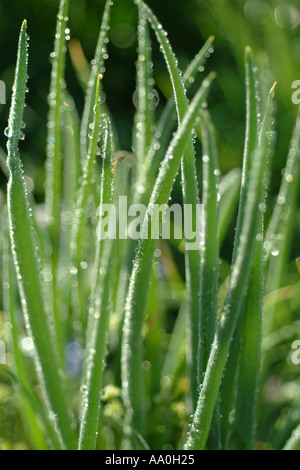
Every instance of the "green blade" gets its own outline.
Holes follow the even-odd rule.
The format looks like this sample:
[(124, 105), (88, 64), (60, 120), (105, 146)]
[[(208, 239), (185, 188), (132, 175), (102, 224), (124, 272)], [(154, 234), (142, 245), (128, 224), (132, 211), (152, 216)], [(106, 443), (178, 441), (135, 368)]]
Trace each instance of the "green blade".
[(36, 367), (49, 411), (55, 418), (55, 424), (62, 436), (65, 446), (69, 448), (74, 447), (74, 435), (67, 396), (63, 384), (56, 349), (54, 345), (53, 333), (49, 320), (49, 313), (46, 308), (41, 278), (41, 267), (37, 250), (37, 244), (23, 176), (23, 172), (18, 149), (20, 135), (21, 131), (26, 88), (27, 64), (27, 52), (26, 21), (24, 21), (21, 29), (13, 95), (9, 118), (9, 126), (7, 147), (8, 151), (8, 164), (10, 175), (7, 191), (8, 205), (9, 230), (14, 261), (17, 274), (18, 284), (26, 326), (35, 346)]
[(234, 261), (232, 265), (228, 292), (218, 325), (202, 387), (200, 392), (197, 406), (185, 447), (187, 449), (201, 449), (205, 447), (215, 407), (224, 369), (233, 335), (238, 321), (241, 308), (246, 292), (255, 248), (257, 229), (260, 217), (259, 203), (263, 200), (266, 168), (267, 164), (267, 150), (268, 142), (265, 131), (269, 131), (272, 117), (272, 100), (274, 93), (274, 86), (270, 93), (267, 108), (264, 127), (262, 133), (262, 141), (253, 152), (253, 163), (251, 167), (251, 174), (245, 204), (245, 209), (240, 238), (236, 246)]

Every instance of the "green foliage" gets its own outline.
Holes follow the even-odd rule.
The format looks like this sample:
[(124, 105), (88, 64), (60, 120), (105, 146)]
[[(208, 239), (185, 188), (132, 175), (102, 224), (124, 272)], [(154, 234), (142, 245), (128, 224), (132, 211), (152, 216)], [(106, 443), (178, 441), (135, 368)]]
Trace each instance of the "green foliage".
[[(24, 136), (24, 112), (27, 87), (28, 40), (25, 20), (21, 28), (8, 126), (5, 131), (7, 139), (7, 155), (0, 149), (1, 169), (8, 180), (6, 196), (0, 191), (1, 228), (0, 234), (1, 273), (0, 282), (2, 293), (0, 332), (7, 345), (7, 364), (0, 367), (0, 444), (3, 449), (16, 447), (10, 434), (4, 436), (2, 423), (11, 420), (19, 429), (28, 429), (28, 438), (18, 431), (15, 438), (31, 449), (208, 449), (299, 448), (299, 386), (291, 363), (286, 359), (299, 326), (296, 313), (300, 300), (294, 275), (286, 276), (298, 207), (300, 138), (299, 115), (296, 121), (281, 185), (272, 213), (266, 210), (272, 170), (276, 122), (274, 118), (275, 83), (267, 94), (250, 47), (246, 47), (244, 56), (246, 123), (242, 171), (238, 167), (222, 175), (224, 149), (214, 125), (215, 113), (210, 111), (210, 100), (215, 91), (216, 75), (213, 71), (201, 80), (204, 62), (212, 52), (213, 36), (209, 38), (182, 74), (166, 32), (150, 8), (141, 0), (136, 0), (137, 22), (136, 110), (132, 130), (132, 154), (119, 148), (120, 129), (103, 98), (111, 15), (120, 7), (109, 0), (105, 4), (98, 42), (91, 69), (74, 64), (85, 94), (82, 118), (65, 79), (68, 30), (68, 1), (61, 0), (57, 18), (50, 85), (46, 169), (45, 204), (37, 203), (28, 192), (19, 148)], [(166, 205), (172, 198), (184, 208), (201, 204), (202, 240), (193, 250), (187, 249), (188, 237), (178, 240), (173, 233), (169, 240), (151, 237), (151, 233), (162, 232), (161, 222), (154, 216), (157, 206)], [(103, 238), (103, 216), (109, 204), (118, 203), (120, 197), (127, 196), (130, 204), (144, 203), (146, 209), (140, 218), (140, 232), (137, 240), (126, 237)], [(171, 94), (159, 110), (154, 109), (158, 86), (154, 78), (152, 42), (155, 37), (165, 61)], [(5, 401), (11, 392), (14, 398), (13, 406), (18, 410), (18, 420), (7, 417)], [(128, 231), (120, 208), (116, 212), (117, 232)], [(286, 386), (275, 394), (271, 379), (279, 375)], [(224, 254), (224, 245), (230, 246), (231, 264)], [(280, 307), (285, 319), (277, 319)]]

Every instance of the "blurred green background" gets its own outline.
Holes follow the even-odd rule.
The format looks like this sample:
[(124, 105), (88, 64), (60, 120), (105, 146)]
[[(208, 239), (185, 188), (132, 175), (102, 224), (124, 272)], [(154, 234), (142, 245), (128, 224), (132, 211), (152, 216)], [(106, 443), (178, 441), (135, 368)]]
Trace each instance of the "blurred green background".
[[(293, 80), (300, 80), (300, 1), (269, 0), (147, 0), (149, 4), (169, 34), (169, 38), (183, 71), (210, 35), (215, 35), (214, 52), (207, 62), (204, 72), (200, 73), (190, 93), (192, 95), (203, 75), (212, 70), (218, 73), (209, 98), (209, 106), (216, 129), (221, 170), (225, 174), (232, 168), (241, 167), (243, 150), (245, 119), (244, 50), (246, 44), (252, 47), (259, 70), (263, 100), (276, 80), (276, 134), (268, 203), (267, 219), (278, 190), (298, 107), (291, 102)], [(0, 106), (0, 147), (5, 150), (6, 142), (4, 132), (7, 122), (14, 71), (19, 30), (23, 19), (27, 19), (30, 38), (28, 95), (25, 113), (26, 129), (26, 139), (20, 143), (26, 174), (31, 178), (37, 200), (43, 201), (45, 146), (47, 131), (48, 95), (51, 65), (50, 56), (53, 46), (58, 0), (0, 0), (0, 79), (7, 84), (7, 103)], [(133, 96), (135, 89), (136, 33), (137, 15), (133, 0), (114, 0), (108, 50), (109, 58), (106, 62), (106, 72), (103, 81), (107, 104), (112, 114), (122, 150), (131, 151), (131, 138), (134, 110)], [(80, 43), (88, 62), (92, 60), (96, 44), (105, 0), (70, 0), (70, 28), (71, 32), (70, 49)], [(162, 105), (171, 94), (171, 86), (163, 58), (154, 39), (153, 44), (154, 73), (159, 100), (157, 111), (158, 117)], [(298, 209), (295, 222), (293, 241), (284, 285), (296, 285), (299, 277), (292, 260), (299, 256), (300, 214)], [(66, 78), (68, 88), (75, 101), (80, 116), (82, 111), (84, 94), (68, 55)], [(286, 302), (281, 304), (279, 325), (297, 318), (300, 301), (298, 292), (294, 288), (292, 297), (288, 292)], [(6, 417), (16, 412), (14, 400), (3, 387), (0, 391), (0, 423), (11, 423)], [(276, 374), (280, 375), (282, 370), (281, 360), (289, 355), (290, 342), (276, 348), (274, 361)], [(222, 257), (230, 261), (234, 227), (233, 225), (222, 250)], [(287, 378), (295, 379), (296, 367), (289, 365), (286, 370)], [(16, 435), (17, 425), (5, 431), (13, 436), (16, 443), (23, 438)], [(0, 186), (5, 191), (5, 179), (0, 170)], [(286, 397), (274, 393), (275, 404)], [(270, 393), (280, 385), (269, 382)], [(281, 393), (291, 393), (285, 389)]]

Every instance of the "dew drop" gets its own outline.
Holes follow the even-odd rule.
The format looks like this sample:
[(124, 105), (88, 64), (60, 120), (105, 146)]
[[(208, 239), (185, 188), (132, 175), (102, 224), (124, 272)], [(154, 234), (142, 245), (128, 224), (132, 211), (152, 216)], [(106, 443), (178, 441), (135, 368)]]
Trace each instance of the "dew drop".
[(29, 357), (33, 357), (34, 353), (34, 345), (33, 341), (31, 337), (27, 336), (28, 337), (23, 338), (20, 345), (21, 349), (25, 356)]
[(57, 417), (57, 414), (52, 411), (49, 411), (49, 418), (51, 421), (55, 421)]
[(285, 204), (286, 200), (284, 196), (279, 196), (277, 201), (279, 205), (281, 205)]
[(260, 203), (258, 207), (261, 212), (264, 213), (266, 212), (267, 207), (265, 203)]
[(292, 175), (291, 174), (287, 174), (285, 178), (288, 183), (293, 182), (294, 179)]
[(12, 137), (12, 132), (10, 127), (6, 127), (4, 131), (4, 135), (9, 138)]

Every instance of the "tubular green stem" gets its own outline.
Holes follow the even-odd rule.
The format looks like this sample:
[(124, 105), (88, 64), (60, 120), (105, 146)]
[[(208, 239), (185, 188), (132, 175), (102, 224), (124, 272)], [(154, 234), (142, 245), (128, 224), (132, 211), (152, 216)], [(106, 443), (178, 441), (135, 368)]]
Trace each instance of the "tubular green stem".
[(245, 207), (250, 177), (250, 172), (252, 163), (251, 158), (258, 142), (260, 125), (259, 121), (258, 96), (257, 84), (256, 79), (255, 66), (251, 49), (248, 46), (245, 51), (245, 64), (246, 86), (246, 132), (244, 148), (242, 174), (239, 205), (238, 215), (236, 227), (236, 232), (234, 241), (233, 260), (235, 259), (237, 246), (239, 242), (245, 211)]
[[(167, 148), (168, 143), (171, 137), (172, 130), (176, 127), (176, 109), (174, 97), (169, 99), (169, 100), (163, 112), (159, 122), (152, 142), (150, 148), (144, 171), (143, 178), (145, 183), (140, 186), (145, 186), (145, 193), (140, 197), (148, 203), (158, 170)], [(199, 52), (196, 55), (186, 70), (182, 78), (185, 89), (188, 91), (195, 79), (197, 74), (203, 65), (207, 55), (211, 49), (214, 40), (214, 36), (210, 36)]]
[(218, 299), (219, 264), (218, 219), (219, 212), (218, 205), (218, 178), (216, 170), (218, 171), (218, 161), (211, 123), (207, 113), (201, 112), (201, 121), (203, 148), (202, 168), (203, 178), (203, 227), (203, 245), (201, 261), (200, 311), (201, 315), (199, 334), (201, 338), (201, 349), (199, 352), (199, 358), (201, 366), (199, 366), (199, 382), (201, 385), (201, 379), (204, 375), (209, 354), (213, 340), (217, 323)]
[[(236, 415), (234, 423), (234, 434), (233, 438), (238, 449), (252, 450), (254, 444), (256, 428), (256, 420), (257, 398), (260, 368), (262, 331), (262, 310), (263, 288), (263, 243), (262, 238), (257, 244), (254, 257), (254, 261), (250, 277), (247, 297), (243, 322), (243, 327), (237, 386), (236, 405), (234, 409), (236, 410)], [(261, 230), (257, 232), (262, 234), (262, 213), (261, 216)]]
[[(219, 214), (218, 195), (219, 188), (218, 177), (218, 159), (213, 127), (208, 112), (202, 111), (201, 115), (202, 154), (202, 184), (203, 192), (202, 196), (203, 208), (203, 237), (201, 253), (200, 311), (199, 334), (200, 340), (198, 350), (198, 382), (200, 386), (206, 369), (207, 363), (217, 324), (217, 316), (219, 305), (218, 299), (219, 277), (219, 263), (218, 218)], [(218, 449), (220, 440), (219, 426), (220, 418), (218, 406), (215, 411), (214, 422), (209, 440), (209, 448)]]
[(100, 77), (98, 77), (96, 84), (96, 91), (94, 111), (94, 116), (92, 128), (90, 136), (90, 142), (87, 157), (84, 166), (82, 180), (78, 192), (78, 196), (75, 205), (75, 222), (71, 242), (72, 258), (72, 262), (78, 271), (78, 278), (77, 287), (72, 295), (76, 296), (73, 303), (77, 312), (77, 316), (84, 331), (86, 324), (86, 318), (84, 306), (85, 300), (83, 290), (83, 273), (80, 265), (85, 260), (86, 238), (86, 226), (89, 203), (93, 194), (94, 179), (94, 170), (101, 129), (100, 128)]
[(101, 300), (97, 309), (97, 313), (95, 313), (92, 327), (90, 331), (92, 336), (87, 349), (86, 370), (84, 384), (82, 387), (81, 420), (78, 450), (94, 450), (96, 443), (98, 422), (99, 418), (100, 394), (102, 384), (104, 367), (106, 352), (106, 339), (109, 321), (109, 303), (110, 281), (109, 261), (110, 261), (112, 249), (112, 240), (107, 240), (104, 247), (104, 252), (101, 257), (102, 261), (101, 270), (103, 274), (100, 275), (97, 293), (97, 299)]
[[(141, 377), (141, 333), (146, 307), (154, 249), (156, 245), (156, 240), (151, 238), (141, 238), (137, 252), (129, 285), (129, 291), (126, 301), (122, 348), (122, 373), (123, 395), (128, 414), (127, 417), (130, 423), (137, 431), (141, 431), (143, 403), (141, 390), (142, 386)], [(195, 121), (199, 112), (199, 108), (206, 98), (213, 74), (205, 80), (192, 101), (190, 107), (172, 141), (162, 165), (152, 194), (143, 225), (142, 233), (148, 233), (148, 221), (151, 222), (151, 215), (155, 204), (166, 204), (168, 200), (179, 165)]]
[(53, 267), (56, 272), (59, 244), (60, 222), (62, 183), (62, 136), (61, 132), (62, 126), (62, 121), (61, 110), (63, 103), (63, 91), (62, 84), (64, 80), (65, 58), (65, 49), (66, 39), (65, 30), (67, 26), (68, 0), (61, 0), (59, 11), (55, 39), (54, 52), (49, 99), (50, 108), (49, 113), (49, 129), (47, 147), (47, 187), (46, 198), (48, 210), (50, 236), (53, 250), (52, 255), (53, 263)]
[(92, 66), (88, 83), (85, 100), (80, 132), (81, 148), (81, 156), (83, 165), (85, 164), (86, 156), (88, 149), (88, 141), (89, 125), (93, 120), (93, 109), (96, 97), (97, 80), (100, 74), (103, 76), (105, 69), (104, 65), (106, 54), (106, 50), (110, 18), (111, 8), (113, 4), (113, 0), (107, 0), (105, 6), (97, 44), (94, 58), (92, 62)]
[[(191, 389), (193, 408), (195, 408), (197, 402), (198, 388), (198, 360), (197, 362), (199, 343), (199, 322), (200, 298), (198, 294), (200, 286), (200, 249), (186, 250), (185, 257), (186, 278), (188, 302), (187, 306), (188, 310), (188, 331), (190, 350), (190, 369)], [(150, 8), (145, 5), (141, 0), (137, 3), (148, 19), (153, 28), (163, 52), (168, 69), (172, 85), (176, 106), (178, 121), (178, 125), (180, 126), (188, 108), (188, 104), (183, 83), (174, 53), (164, 31)], [(183, 202), (196, 208), (199, 203), (199, 198), (194, 155), (193, 138), (192, 133), (188, 141), (181, 164), (181, 172), (183, 196)]]
[[(4, 290), (3, 295), (3, 302), (4, 312), (10, 313), (7, 317), (11, 324), (11, 344), (14, 360), (14, 366), (19, 380), (26, 389), (30, 391), (30, 381), (24, 358), (20, 350), (19, 343), (19, 324), (16, 301), (16, 290), (15, 269), (10, 254), (11, 250), (9, 244), (8, 233), (5, 234), (3, 253), (4, 251), (3, 262), (3, 278), (7, 286)], [(25, 424), (28, 428), (29, 439), (32, 444), (34, 449), (39, 450), (46, 450), (47, 446), (39, 423), (33, 409), (28, 402), (22, 393), (19, 392), (22, 418)], [(4, 227), (7, 227), (7, 220), (5, 216)], [(56, 444), (58, 439), (56, 436)], [(55, 442), (51, 444), (55, 446)], [(18, 387), (15, 387), (18, 392)]]
[(187, 437), (185, 449), (204, 449), (208, 435), (227, 358), (234, 331), (238, 321), (248, 282), (253, 258), (256, 240), (256, 232), (252, 227), (257, 227), (260, 213), (259, 207), (264, 195), (264, 181), (267, 162), (267, 143), (266, 132), (270, 129), (271, 119), (271, 101), (274, 94), (274, 86), (270, 93), (262, 133), (263, 138), (259, 148), (255, 151), (246, 201), (247, 210), (243, 219), (240, 239), (236, 249), (236, 255), (232, 266), (228, 292), (217, 328), (204, 379), (200, 392), (198, 401), (192, 424)]
[[(299, 108), (295, 126), (291, 140), (286, 166), (280, 188), (279, 193), (267, 231), (265, 238), (264, 251), (264, 258), (266, 279), (265, 284), (266, 294), (278, 290), (281, 286), (283, 269), (288, 257), (290, 237), (292, 225), (294, 220), (299, 190), (299, 170), (300, 166), (299, 162), (300, 148), (300, 108)], [(265, 337), (272, 332), (274, 317), (274, 307), (270, 307), (265, 313), (263, 323), (263, 336)]]
[[(247, 197), (249, 190), (251, 178), (251, 170), (253, 163), (254, 150), (258, 144), (259, 138), (259, 123), (258, 94), (256, 76), (256, 68), (251, 50), (248, 46), (245, 51), (245, 71), (246, 93), (246, 131), (244, 147), (242, 175), (240, 190), (238, 214), (237, 219), (232, 260), (234, 262), (239, 244), (243, 222), (246, 212)], [(240, 343), (242, 331), (242, 327), (238, 326), (236, 330), (230, 350), (228, 364), (221, 389), (223, 398), (221, 405), (221, 412), (223, 416), (222, 423), (222, 433), (223, 445), (226, 445), (228, 438), (230, 429), (229, 416), (233, 406), (232, 400), (234, 396), (235, 382), (238, 361), (236, 355), (240, 348)]]
[(37, 251), (37, 245), (33, 227), (32, 216), (29, 208), (19, 155), (18, 146), (21, 129), (25, 99), (27, 67), (27, 53), (26, 22), (24, 21), (21, 30), (19, 42), (18, 56), (11, 108), (9, 119), (9, 135), (7, 144), (8, 154), (8, 164), (10, 175), (7, 191), (8, 206), (9, 229), (13, 256), (26, 326), (34, 342), (36, 355), (36, 368), (44, 393), (49, 411), (54, 418), (66, 447), (70, 448), (74, 447), (74, 434), (66, 392), (63, 386), (62, 377), (59, 370), (59, 364), (50, 326), (48, 313), (46, 309), (40, 276), (41, 268)]
[(83, 180), (80, 187), (78, 199), (76, 206), (77, 221), (76, 219), (74, 237), (72, 243), (72, 249), (74, 252), (74, 260), (78, 268), (81, 261), (83, 260), (84, 250), (86, 216), (88, 203), (91, 195), (94, 164), (97, 151), (100, 128), (99, 130), (100, 120), (100, 81), (98, 77), (95, 101), (95, 109), (92, 133), (87, 157), (83, 174)]
[(52, 299), (52, 307), (55, 327), (58, 344), (60, 363), (63, 364), (63, 328), (59, 311), (57, 289), (57, 272), (59, 257), (61, 218), (63, 155), (62, 135), (63, 119), (62, 114), (64, 89), (63, 91), (65, 63), (66, 39), (65, 31), (67, 27), (68, 16), (68, 0), (61, 0), (57, 20), (53, 57), (50, 88), (48, 99), (49, 103), (46, 170), (46, 206), (48, 222), (48, 226), (51, 249), (52, 287), (53, 292)]
[[(102, 386), (103, 374), (106, 353), (107, 335), (109, 322), (110, 310), (109, 306), (111, 286), (111, 261), (113, 246), (113, 240), (109, 239), (105, 240), (98, 238), (95, 268), (95, 277), (94, 286), (92, 294), (92, 311), (88, 323), (86, 344), (87, 357), (83, 376), (80, 431), (78, 449), (83, 450), (94, 449), (96, 443), (100, 401), (100, 391)], [(104, 134), (102, 177), (101, 185), (100, 206), (111, 202), (113, 195), (113, 181), (111, 169), (112, 153), (112, 141), (111, 126), (109, 120), (105, 117), (103, 117), (105, 129)]]
[[(59, 369), (57, 356), (53, 342), (51, 331), (42, 293), (40, 274), (40, 267), (37, 260), (36, 246), (30, 213), (25, 193), (22, 171), (17, 167), (12, 171), (8, 186), (8, 210), (12, 249), (18, 276), (19, 289), (23, 303), (23, 309), (27, 326), (30, 330), (36, 347), (37, 359), (36, 363), (40, 379), (43, 383), (49, 404), (50, 411), (57, 416), (58, 425), (61, 431), (63, 439), (67, 447), (74, 445), (73, 434), (66, 393), (62, 385), (61, 375)], [(26, 250), (19, 248), (26, 246)]]
[(148, 25), (140, 9), (139, 11), (138, 42), (137, 75), (137, 111), (135, 117), (135, 139), (134, 146), (136, 158), (135, 181), (135, 185), (138, 189), (137, 194), (139, 196), (141, 178), (143, 177), (143, 173), (149, 149), (152, 139), (154, 120), (154, 108), (153, 103), (154, 95), (152, 87), (153, 80), (152, 73), (151, 45)]

